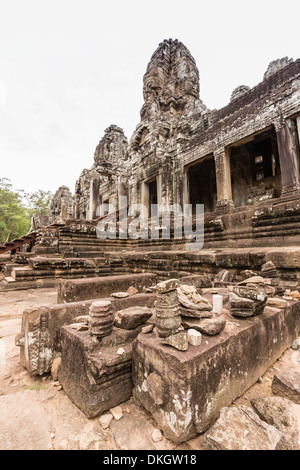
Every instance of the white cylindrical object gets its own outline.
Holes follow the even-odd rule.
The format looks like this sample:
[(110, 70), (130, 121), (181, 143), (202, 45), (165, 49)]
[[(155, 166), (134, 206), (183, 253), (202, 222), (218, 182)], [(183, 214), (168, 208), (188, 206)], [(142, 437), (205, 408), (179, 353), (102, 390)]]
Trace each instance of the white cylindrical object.
[(222, 313), (223, 305), (223, 299), (222, 295), (215, 294), (214, 296), (213, 294), (213, 312), (218, 315)]

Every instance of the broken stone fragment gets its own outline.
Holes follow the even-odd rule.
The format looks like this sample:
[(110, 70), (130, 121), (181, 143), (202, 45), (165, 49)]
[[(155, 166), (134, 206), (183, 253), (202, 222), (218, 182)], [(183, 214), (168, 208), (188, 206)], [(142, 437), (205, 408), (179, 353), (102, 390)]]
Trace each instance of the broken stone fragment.
[(298, 339), (294, 340), (291, 346), (291, 349), (296, 350), (300, 349), (300, 338), (296, 338)]
[(186, 332), (181, 332), (161, 339), (161, 343), (167, 345), (171, 346), (181, 351), (186, 351), (188, 348), (188, 337)]
[[(232, 292), (229, 297), (230, 303), (230, 311), (231, 315), (238, 317), (249, 317), (254, 316), (262, 312), (265, 304), (261, 306), (259, 302), (256, 303), (254, 300), (247, 298), (240, 297)], [(261, 309), (262, 307), (262, 311), (260, 311)]]
[(184, 276), (181, 280), (182, 284), (187, 285), (191, 285), (197, 288), (197, 289), (206, 288), (212, 287), (213, 285), (211, 278), (209, 275), (192, 275), (190, 276)]
[(291, 297), (292, 297), (297, 300), (300, 300), (300, 292), (297, 290), (293, 290), (295, 291), (291, 291)]
[(198, 346), (201, 345), (201, 341), (202, 337), (200, 332), (195, 329), (190, 329), (187, 331), (188, 337), (188, 343), (194, 346)]
[(261, 420), (255, 412), (250, 407), (244, 406), (234, 407), (221, 408), (220, 417), (209, 430), (206, 435), (202, 448), (205, 450), (275, 450), (281, 443), (285, 436), (274, 427)]
[(87, 315), (80, 315), (82, 316), (78, 316), (73, 319), (73, 322), (76, 323), (88, 323), (88, 320), (89, 316)]
[(162, 440), (163, 436), (160, 430), (156, 428), (155, 428), (152, 433), (151, 437), (154, 443), (158, 442)]
[(284, 309), (287, 305), (287, 304), (286, 300), (278, 298), (268, 298), (267, 303), (267, 305), (275, 308)]
[(148, 324), (150, 325), (145, 325), (142, 329), (142, 333), (145, 334), (152, 332), (154, 328), (154, 324)]
[(129, 293), (127, 292), (115, 292), (117, 293), (112, 293), (111, 296), (117, 298), (125, 298), (129, 296)]
[(210, 311), (214, 308), (212, 306), (205, 297), (200, 296), (197, 292), (192, 294), (193, 295), (187, 295), (179, 288), (177, 289), (178, 300), (181, 305), (186, 308), (191, 310)]
[(288, 446), (289, 450), (300, 450), (300, 406), (285, 398), (277, 396), (271, 396), (273, 397), (259, 398), (250, 401), (253, 408), (258, 415), (260, 419), (273, 426), (284, 434), (289, 444)]
[(240, 272), (240, 276), (241, 276), (243, 280), (256, 276), (257, 276), (257, 273), (252, 270), (244, 270)]
[(180, 311), (182, 316), (184, 317), (197, 318), (197, 319), (204, 318), (208, 318), (213, 317), (213, 311), (211, 310), (212, 311), (190, 309), (182, 307), (180, 307)]
[(112, 415), (113, 415), (114, 419), (119, 420), (123, 417), (123, 415), (122, 408), (119, 406), (115, 406), (117, 407), (112, 408), (109, 410)]
[(268, 284), (262, 285), (259, 284), (257, 287), (264, 290), (265, 294), (266, 295), (273, 298), (276, 293), (276, 288), (274, 286), (266, 285)]
[(272, 385), (272, 391), (274, 395), (277, 395), (290, 400), (297, 404), (300, 404), (300, 368), (296, 368), (294, 369), (280, 372), (274, 375)]
[(178, 295), (183, 294), (192, 302), (196, 304), (201, 303), (208, 303), (208, 300), (200, 295), (197, 290), (194, 286), (185, 285), (181, 285), (177, 290), (178, 291)]
[(127, 290), (126, 292), (130, 295), (134, 295), (138, 293), (138, 288), (137, 290), (134, 286), (130, 286)]
[(267, 301), (267, 297), (264, 292), (258, 289), (240, 286), (235, 286), (233, 290), (233, 292), (239, 296), (239, 297), (246, 298), (260, 302), (265, 302)]
[(164, 281), (157, 284), (156, 287), (156, 291), (158, 294), (162, 294), (167, 292), (175, 290), (179, 287), (180, 283), (178, 279), (171, 279)]
[(288, 300), (295, 300), (293, 296), (292, 298), (291, 291), (290, 289), (286, 289), (283, 296), (283, 299)]
[(184, 285), (184, 284), (180, 286), (180, 290), (185, 294), (186, 294), (186, 295), (195, 293), (195, 288), (194, 286), (186, 285)]
[(70, 324), (70, 327), (75, 330), (80, 331), (84, 331), (89, 329), (88, 323), (72, 323), (74, 324)]
[(243, 317), (247, 317), (254, 316), (262, 314), (268, 298), (265, 294), (265, 292), (261, 290), (245, 286), (238, 285), (233, 288), (233, 292), (231, 292), (229, 297), (230, 303), (230, 311), (233, 316)]
[(199, 319), (201, 320), (196, 319), (182, 318), (182, 325), (186, 328), (192, 328), (200, 332), (210, 336), (216, 335), (220, 333), (225, 327), (227, 321), (220, 317), (214, 317), (207, 319)]
[(57, 357), (53, 360), (51, 368), (51, 374), (53, 381), (57, 381), (58, 379), (58, 371), (61, 364), (61, 357)]
[(153, 313), (150, 308), (146, 307), (142, 307), (136, 306), (138, 307), (130, 307), (126, 309), (116, 312), (114, 321), (114, 325), (119, 328), (130, 330), (136, 328), (141, 325), (145, 323), (149, 319), (150, 319)]
[(119, 355), (123, 355), (125, 352), (124, 348), (120, 348), (117, 350), (117, 354)]
[(103, 429), (105, 429), (109, 428), (110, 425), (113, 418), (113, 415), (111, 413), (107, 413), (107, 414), (102, 415), (99, 419), (100, 424)]
[(220, 271), (219, 272), (214, 278), (214, 282), (217, 283), (232, 282), (233, 276), (233, 274), (228, 271), (229, 270), (224, 269)]
[(263, 277), (268, 278), (276, 278), (277, 276), (277, 272), (276, 267), (272, 261), (269, 261), (262, 265), (261, 272)]
[(264, 278), (260, 276), (254, 276), (244, 279), (244, 280), (239, 282), (238, 285), (255, 284), (260, 284), (265, 282)]

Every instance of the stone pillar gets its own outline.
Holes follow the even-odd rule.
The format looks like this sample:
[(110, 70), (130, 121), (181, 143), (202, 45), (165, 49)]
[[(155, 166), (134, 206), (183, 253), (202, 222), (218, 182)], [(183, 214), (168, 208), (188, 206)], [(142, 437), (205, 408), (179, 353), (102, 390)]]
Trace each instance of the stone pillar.
[(296, 120), (296, 124), (298, 136), (298, 142), (300, 146), (300, 116), (297, 116)]
[(95, 178), (93, 178), (90, 182), (90, 194), (89, 215), (89, 219), (92, 220), (96, 218), (99, 214), (97, 214), (97, 210), (100, 203), (99, 190), (99, 179)]
[(148, 217), (149, 201), (149, 184), (145, 182), (142, 182), (141, 193), (141, 203), (143, 206), (141, 215), (143, 218), (147, 218)]
[(217, 208), (228, 209), (233, 206), (232, 195), (231, 181), (230, 162), (230, 155), (229, 151), (225, 147), (221, 147), (214, 151), (214, 155), (216, 174), (217, 198)]
[(162, 177), (161, 173), (156, 177), (157, 191), (157, 202), (159, 205), (162, 204)]
[(300, 190), (299, 171), (299, 159), (297, 153), (296, 130), (294, 122), (291, 120), (278, 119), (274, 124), (276, 132), (281, 172), (282, 191), (281, 194), (284, 195), (298, 191)]
[(183, 173), (183, 180), (182, 199), (182, 210), (184, 209), (184, 205), (187, 204), (189, 204), (189, 185), (188, 174), (188, 170), (185, 170)]

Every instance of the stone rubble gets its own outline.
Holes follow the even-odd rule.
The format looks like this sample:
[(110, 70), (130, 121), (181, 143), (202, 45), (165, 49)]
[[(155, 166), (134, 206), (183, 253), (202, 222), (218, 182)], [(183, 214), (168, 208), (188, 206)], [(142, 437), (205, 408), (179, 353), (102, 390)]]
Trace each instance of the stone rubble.
[(141, 325), (145, 323), (152, 317), (153, 313), (151, 309), (147, 307), (131, 307), (126, 309), (117, 311), (114, 318), (114, 325), (119, 328), (127, 329), (131, 330), (136, 328)]
[(300, 404), (300, 367), (295, 367), (290, 370), (282, 372), (275, 374), (273, 379), (272, 386), (272, 392), (276, 395), (286, 398), (297, 404)]
[(186, 332), (180, 332), (175, 334), (174, 334), (164, 338), (161, 338), (161, 343), (165, 345), (171, 346), (175, 348), (180, 351), (187, 351), (188, 347), (188, 336)]
[(300, 406), (285, 398), (278, 396), (274, 396), (272, 397), (262, 398), (251, 400), (251, 405), (259, 417), (262, 420), (278, 429), (285, 437), (288, 443), (288, 450), (300, 450)]
[(198, 331), (207, 335), (212, 336), (216, 335), (220, 333), (224, 330), (226, 324), (226, 320), (220, 317), (214, 317), (207, 319), (199, 319), (201, 320), (190, 318), (185, 318), (183, 317), (182, 321), (182, 325), (186, 328), (192, 328)]
[(121, 407), (119, 406), (115, 406), (117, 407), (112, 408), (109, 410), (112, 415), (114, 419), (118, 421), (119, 420), (123, 417), (123, 412)]

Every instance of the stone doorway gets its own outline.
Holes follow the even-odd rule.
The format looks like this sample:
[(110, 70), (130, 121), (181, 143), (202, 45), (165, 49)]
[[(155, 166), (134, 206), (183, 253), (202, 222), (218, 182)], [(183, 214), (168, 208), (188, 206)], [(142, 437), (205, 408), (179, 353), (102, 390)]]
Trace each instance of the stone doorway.
[(281, 176), (279, 158), (276, 135), (274, 129), (270, 129), (247, 142), (234, 146), (230, 148), (230, 166), (231, 172), (232, 194), (233, 200), (235, 207), (246, 205), (251, 205), (261, 201), (280, 197), (281, 193)]
[(215, 164), (213, 156), (210, 156), (197, 163), (192, 164), (188, 169), (187, 173), (188, 187), (189, 203), (192, 204), (193, 213), (195, 213), (197, 203), (198, 204), (204, 204), (204, 212), (212, 212), (216, 209), (217, 196), (216, 181), (215, 168)]

